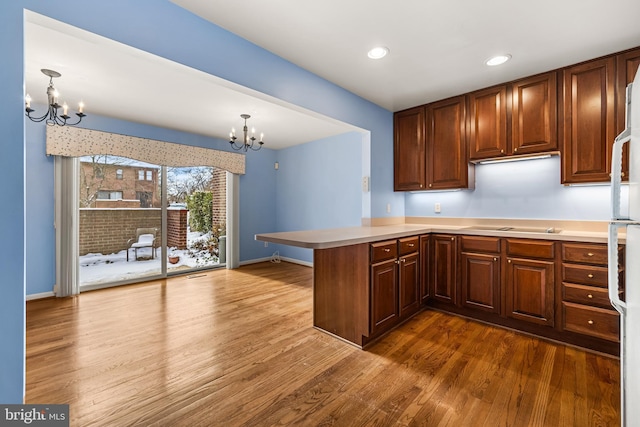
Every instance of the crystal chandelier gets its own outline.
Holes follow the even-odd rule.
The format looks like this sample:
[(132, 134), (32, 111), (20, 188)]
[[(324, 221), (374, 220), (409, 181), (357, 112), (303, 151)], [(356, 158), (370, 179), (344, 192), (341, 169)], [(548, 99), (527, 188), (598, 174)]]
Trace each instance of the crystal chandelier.
[[(47, 69), (41, 69), (41, 72), (50, 78), (49, 85), (47, 89), (48, 105), (48, 110), (42, 117), (34, 117), (30, 114), (36, 110), (31, 108), (31, 97), (27, 94), (25, 98), (25, 106), (26, 116), (34, 122), (39, 122), (46, 121), (47, 125), (57, 125), (61, 126), (70, 125), (76, 125), (80, 123), (82, 118), (86, 116), (83, 112), (84, 104), (80, 101), (78, 108), (78, 112), (74, 114), (79, 118), (76, 122), (72, 123), (67, 122), (72, 117), (68, 115), (68, 106), (65, 101), (61, 106), (58, 102), (59, 93), (58, 93), (53, 84), (53, 78), (57, 78), (61, 76), (61, 74), (55, 71)], [(62, 108), (62, 114), (58, 115), (59, 108)]]
[(230, 139), (229, 143), (234, 150), (242, 150), (246, 152), (250, 149), (254, 151), (258, 151), (262, 148), (264, 135), (265, 134), (261, 133), (260, 138), (258, 145), (254, 147), (254, 145), (257, 139), (255, 136), (255, 128), (252, 128), (250, 138), (248, 132), (247, 121), (251, 116), (247, 114), (241, 114), (240, 117), (244, 119), (243, 134), (243, 139), (240, 143), (236, 143), (237, 138), (235, 135), (235, 129), (232, 128), (230, 135)]

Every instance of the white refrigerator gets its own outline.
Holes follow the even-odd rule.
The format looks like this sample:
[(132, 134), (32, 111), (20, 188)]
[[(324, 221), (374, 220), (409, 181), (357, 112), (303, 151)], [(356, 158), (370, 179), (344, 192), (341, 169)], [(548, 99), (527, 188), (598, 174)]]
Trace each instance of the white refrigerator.
[[(609, 247), (609, 281), (609, 296), (613, 305), (620, 314), (620, 328), (621, 340), (620, 357), (621, 379), (621, 426), (640, 426), (640, 69), (632, 83), (628, 87), (626, 93), (626, 129), (615, 139), (612, 160), (612, 184), (611, 193), (612, 201), (608, 243)], [(629, 156), (628, 213), (621, 212), (621, 169), (623, 144), (628, 146)], [(618, 287), (618, 235), (626, 232), (625, 276), (624, 299), (619, 298)]]

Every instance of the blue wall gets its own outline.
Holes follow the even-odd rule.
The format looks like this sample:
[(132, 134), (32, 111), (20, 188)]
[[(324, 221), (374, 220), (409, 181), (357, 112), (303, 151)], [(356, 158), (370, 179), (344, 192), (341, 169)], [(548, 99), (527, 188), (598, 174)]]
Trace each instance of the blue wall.
[[(36, 293), (51, 286), (50, 272), (24, 272), (33, 265), (25, 252), (25, 241), (39, 235), (39, 231), (46, 228), (45, 238), (51, 243), (51, 212), (39, 206), (51, 204), (51, 161), (31, 151), (37, 148), (25, 146), (24, 99), (23, 9), (27, 9), (234, 82), (367, 130), (371, 131), (371, 210), (363, 216), (386, 216), (385, 205), (391, 202), (394, 208), (393, 216), (404, 216), (404, 195), (393, 193), (392, 146), (392, 113), (310, 73), (196, 16), (166, 0), (111, 0), (87, 0), (79, 7), (77, 3), (63, 0), (0, 1), (0, 49), (4, 66), (0, 70), (6, 101), (0, 105), (0, 122), (4, 152), (0, 160), (0, 176), (7, 185), (1, 186), (0, 198), (11, 202), (11, 209), (3, 209), (0, 218), (2, 243), (11, 242), (0, 246), (0, 268), (3, 273), (3, 297), (0, 302), (0, 403), (21, 403), (24, 394), (25, 320), (24, 298), (27, 279)], [(248, 232), (240, 238), (244, 256), (250, 259), (271, 252), (253, 240), (250, 228), (255, 227), (255, 232), (276, 231), (275, 218), (260, 214), (264, 206), (271, 210), (276, 198), (246, 176), (240, 183), (241, 192), (251, 198), (240, 202), (240, 226)], [(274, 174), (272, 168), (276, 153), (271, 153), (271, 159), (266, 155), (248, 160), (246, 168), (255, 170), (259, 180)], [(41, 261), (47, 270), (52, 270), (54, 253), (44, 248), (36, 260)], [(162, 130), (146, 129), (147, 137), (170, 140)], [(35, 202), (27, 198), (26, 185), (44, 198)], [(252, 58), (254, 67), (241, 67), (247, 57)], [(185, 140), (176, 142), (191, 143), (199, 138), (184, 136)], [(44, 168), (45, 183), (40, 181), (39, 166)], [(25, 216), (30, 226), (25, 228)]]
[[(556, 156), (551, 158), (505, 163), (480, 165), (476, 165), (476, 187), (474, 191), (441, 192), (437, 193), (407, 193), (405, 209), (407, 216), (431, 217), (440, 215), (445, 217), (511, 218), (534, 219), (582, 220), (607, 221), (610, 217), (610, 187), (601, 185), (578, 187), (564, 186), (560, 184), (560, 158)], [(434, 203), (441, 203), (441, 214), (434, 213)], [(628, 188), (623, 186), (623, 202)], [(624, 213), (628, 209), (625, 203), (622, 208)]]
[[(353, 132), (277, 151), (277, 158), (280, 167), (276, 172), (277, 179), (276, 202), (276, 222), (278, 231), (285, 231), (360, 226), (362, 216), (362, 189), (360, 184), (362, 175), (362, 134)], [(280, 245), (274, 245), (273, 251), (279, 251), (281, 256), (312, 262), (312, 250)]]

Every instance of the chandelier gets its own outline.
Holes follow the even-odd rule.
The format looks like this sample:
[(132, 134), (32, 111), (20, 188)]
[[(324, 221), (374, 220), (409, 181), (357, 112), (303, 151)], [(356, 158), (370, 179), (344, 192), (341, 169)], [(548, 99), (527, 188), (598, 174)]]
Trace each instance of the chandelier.
[(233, 127), (230, 133), (230, 139), (229, 143), (234, 150), (242, 150), (246, 152), (250, 149), (254, 151), (258, 151), (262, 148), (264, 135), (265, 134), (261, 133), (260, 138), (256, 147), (254, 147), (257, 138), (255, 136), (255, 128), (252, 128), (251, 132), (251, 136), (249, 138), (248, 128), (246, 122), (251, 116), (247, 114), (241, 114), (240, 117), (244, 119), (243, 134), (243, 139), (240, 143), (236, 143), (237, 138), (235, 135), (235, 130)]
[[(27, 94), (25, 98), (25, 106), (26, 116), (34, 122), (41, 122), (46, 120), (47, 125), (57, 125), (61, 126), (70, 125), (76, 125), (80, 123), (82, 118), (86, 116), (83, 112), (84, 105), (83, 102), (79, 102), (78, 112), (74, 114), (79, 118), (75, 123), (69, 123), (68, 120), (72, 117), (68, 115), (68, 106), (65, 101), (61, 106), (58, 102), (59, 93), (55, 88), (53, 84), (53, 78), (61, 77), (61, 74), (55, 71), (47, 69), (41, 69), (41, 72), (50, 78), (49, 85), (47, 89), (48, 105), (48, 110), (42, 117), (34, 117), (30, 114), (36, 110), (31, 108), (31, 97)], [(62, 108), (62, 114), (58, 115), (59, 108)]]

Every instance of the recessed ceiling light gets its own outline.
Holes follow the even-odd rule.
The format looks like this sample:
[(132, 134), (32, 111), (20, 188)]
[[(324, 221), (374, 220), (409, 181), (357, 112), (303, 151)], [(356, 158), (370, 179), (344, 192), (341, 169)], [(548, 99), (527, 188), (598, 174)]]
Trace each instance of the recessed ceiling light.
[(389, 53), (389, 49), (385, 47), (380, 46), (372, 49), (368, 52), (368, 57), (372, 59), (380, 59), (387, 55)]
[(502, 55), (498, 55), (491, 58), (486, 61), (485, 64), (489, 66), (495, 66), (500, 65), (506, 62), (511, 59), (511, 55), (509, 54), (506, 54)]

